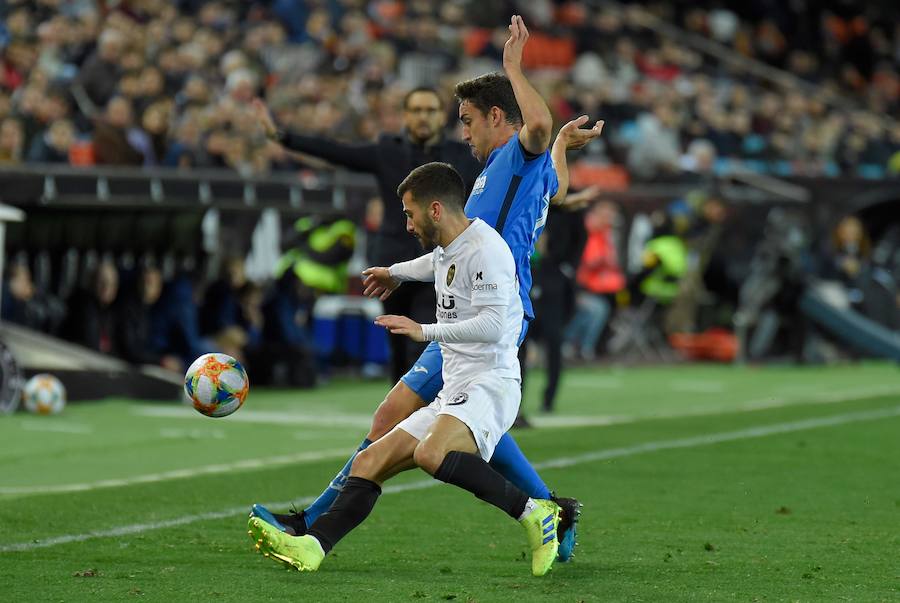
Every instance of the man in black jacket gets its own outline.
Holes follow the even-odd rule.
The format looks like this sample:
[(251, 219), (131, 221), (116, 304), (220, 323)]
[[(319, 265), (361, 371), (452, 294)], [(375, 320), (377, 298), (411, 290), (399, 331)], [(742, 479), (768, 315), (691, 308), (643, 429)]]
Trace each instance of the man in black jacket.
[[(259, 119), (268, 132), (276, 134), (280, 143), (286, 148), (322, 159), (351, 170), (374, 174), (384, 206), (384, 217), (376, 234), (375, 255), (367, 260), (371, 265), (386, 266), (418, 257), (422, 253), (418, 243), (406, 230), (406, 217), (396, 193), (399, 184), (416, 167), (435, 161), (450, 163), (463, 177), (468, 194), (482, 167), (472, 154), (467, 144), (446, 139), (444, 135), (447, 113), (440, 95), (433, 88), (419, 87), (405, 95), (403, 106), (404, 132), (400, 134), (382, 133), (375, 142), (360, 144), (345, 144), (327, 138), (277, 130), (270, 113), (262, 101), (256, 100), (255, 107)], [(410, 288), (397, 291), (383, 302), (385, 314), (404, 315), (420, 322), (431, 322), (434, 318), (435, 299), (433, 285), (426, 283), (408, 283)], [(424, 349), (424, 345), (398, 335), (390, 335), (392, 382), (398, 382)]]

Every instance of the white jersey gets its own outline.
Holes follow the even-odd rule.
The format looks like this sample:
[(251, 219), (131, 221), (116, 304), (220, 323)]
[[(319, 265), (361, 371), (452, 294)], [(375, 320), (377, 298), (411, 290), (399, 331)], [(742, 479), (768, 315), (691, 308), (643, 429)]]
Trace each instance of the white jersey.
[(482, 306), (493, 306), (503, 311), (502, 336), (497, 343), (440, 343), (443, 360), (443, 377), (445, 389), (461, 384), (486, 371), (498, 377), (519, 379), (518, 342), (523, 320), (523, 307), (519, 295), (515, 264), (511, 251), (501, 235), (483, 221), (476, 218), (459, 236), (445, 248), (437, 247), (432, 254), (437, 304), (436, 313), (438, 324), (452, 324), (477, 317)]

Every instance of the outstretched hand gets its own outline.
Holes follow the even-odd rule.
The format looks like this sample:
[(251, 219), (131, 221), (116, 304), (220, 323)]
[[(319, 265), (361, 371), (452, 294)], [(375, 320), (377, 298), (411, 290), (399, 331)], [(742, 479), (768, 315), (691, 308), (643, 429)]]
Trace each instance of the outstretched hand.
[(385, 267), (371, 267), (362, 271), (364, 288), (363, 295), (370, 297), (378, 297), (379, 300), (384, 301), (389, 297), (393, 290), (397, 288), (400, 283), (390, 275), (389, 269)]
[(601, 197), (603, 191), (600, 187), (594, 185), (577, 192), (568, 194), (561, 206), (565, 209), (571, 211), (579, 210), (587, 206)]
[(601, 135), (602, 129), (605, 122), (599, 119), (591, 128), (587, 129), (581, 128), (587, 123), (589, 119), (587, 115), (583, 115), (573, 120), (568, 122), (560, 129), (557, 138), (566, 144), (566, 150), (577, 150), (582, 148)]
[(267, 106), (261, 98), (254, 98), (251, 103), (252, 110), (254, 115), (257, 119), (258, 124), (262, 127), (267, 137), (273, 138), (277, 133), (277, 127), (271, 114)]
[(524, 48), (529, 36), (529, 32), (525, 26), (523, 18), (518, 15), (513, 15), (509, 26), (510, 36), (504, 45), (503, 60), (503, 66), (505, 71), (516, 70), (521, 70), (522, 57)]
[(387, 328), (391, 334), (404, 335), (417, 342), (425, 342), (424, 338), (422, 326), (409, 318), (404, 316), (390, 315), (382, 315), (375, 318), (375, 324)]

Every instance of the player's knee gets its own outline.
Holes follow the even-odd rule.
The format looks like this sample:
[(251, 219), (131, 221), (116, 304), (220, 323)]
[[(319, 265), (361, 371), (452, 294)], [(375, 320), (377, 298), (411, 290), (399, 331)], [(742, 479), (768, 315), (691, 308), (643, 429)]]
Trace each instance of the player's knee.
[(377, 455), (372, 453), (368, 448), (358, 453), (354, 459), (351, 467), (350, 476), (359, 477), (373, 481), (379, 476), (381, 469), (380, 463)]
[(424, 441), (419, 443), (414, 452), (413, 459), (415, 464), (433, 476), (435, 474), (442, 463), (446, 455), (446, 451), (442, 447), (434, 446), (428, 441)]
[(389, 393), (376, 410), (368, 437), (371, 441), (375, 441), (387, 433), (400, 422), (422, 406), (421, 399), (407, 387), (396, 386)]
[(375, 441), (391, 430), (400, 420), (396, 418), (396, 412), (394, 406), (390, 401), (390, 397), (387, 397), (378, 407), (374, 415), (370, 431), (368, 437), (371, 441)]

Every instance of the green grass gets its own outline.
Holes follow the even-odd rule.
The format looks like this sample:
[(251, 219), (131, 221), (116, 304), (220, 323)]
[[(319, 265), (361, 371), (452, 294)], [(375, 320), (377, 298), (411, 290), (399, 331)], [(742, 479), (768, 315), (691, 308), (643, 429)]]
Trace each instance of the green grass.
[[(417, 486), (411, 491), (385, 493), (367, 522), (341, 542), (316, 575), (289, 572), (251, 552), (244, 509), (256, 501), (281, 503), (318, 494), (365, 432), (366, 417), (385, 394), (386, 384), (341, 382), (310, 392), (252, 390), (246, 406), (230, 418), (212, 420), (177, 406), (119, 401), (72, 405), (60, 417), (0, 416), (0, 550), (18, 544), (52, 546), (0, 552), (0, 598), (5, 601), (265, 601), (430, 601), (897, 601), (900, 593), (900, 377), (894, 365), (866, 364), (815, 369), (684, 366), (661, 368), (572, 370), (564, 377), (557, 416), (543, 419), (539, 428), (515, 433), (522, 447), (536, 464), (567, 458), (568, 466), (540, 470), (552, 488), (585, 501), (577, 558), (540, 579), (531, 577), (521, 528), (497, 510), (415, 471), (396, 478), (395, 483)], [(536, 409), (543, 377), (530, 378), (525, 407)], [(237, 467), (235, 462), (271, 458), (279, 464)], [(213, 466), (206, 473), (184, 478), (172, 472)], [(753, 434), (749, 428), (787, 426), (782, 433)], [(174, 520), (184, 523), (162, 528), (147, 525)], [(112, 537), (109, 532), (130, 525), (129, 533)], [(94, 532), (96, 537), (63, 541)], [(101, 480), (132, 480), (106, 485)]]

